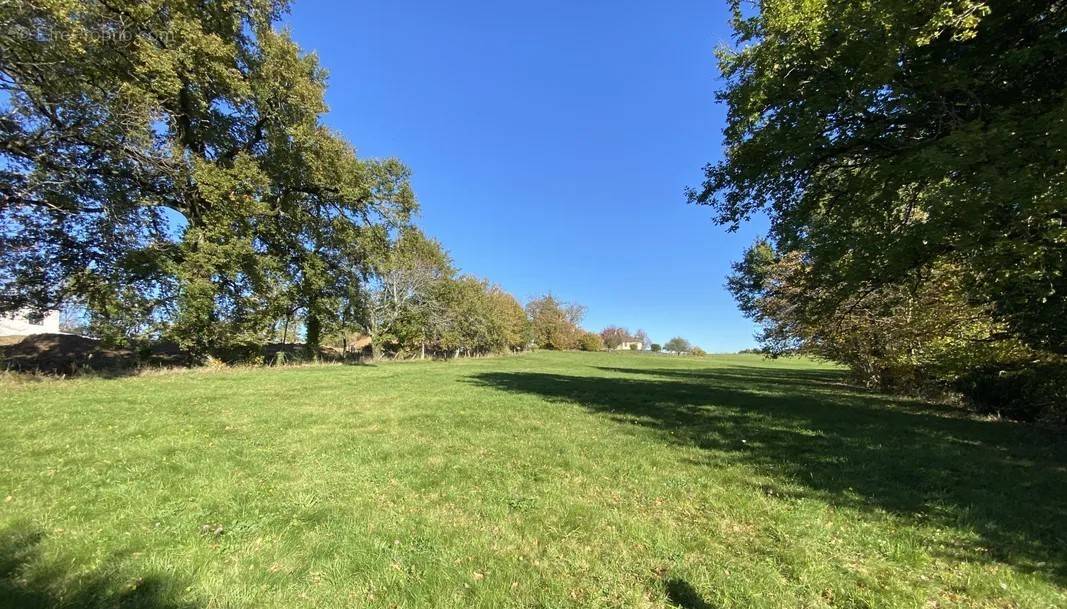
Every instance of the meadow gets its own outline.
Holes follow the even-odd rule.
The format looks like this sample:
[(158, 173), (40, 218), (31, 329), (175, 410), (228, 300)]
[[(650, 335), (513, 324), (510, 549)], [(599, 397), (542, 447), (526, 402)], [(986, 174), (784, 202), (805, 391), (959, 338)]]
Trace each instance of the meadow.
[(865, 392), (850, 386), (835, 367), (804, 359), (766, 360), (756, 356), (675, 357), (649, 354), (541, 352), (519, 356), (436, 362), (199, 370), (124, 377), (28, 381), (7, 378), (0, 387), (0, 608), (491, 607), (680, 607), (686, 609), (780, 607), (1066, 607), (1067, 598), (1067, 447), (1056, 430), (974, 417), (954, 408)]

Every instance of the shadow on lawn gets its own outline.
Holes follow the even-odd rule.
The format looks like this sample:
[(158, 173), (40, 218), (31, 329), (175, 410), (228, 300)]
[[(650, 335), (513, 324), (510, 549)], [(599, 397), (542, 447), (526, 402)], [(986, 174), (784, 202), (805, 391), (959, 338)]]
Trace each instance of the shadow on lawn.
[(17, 528), (0, 531), (0, 609), (194, 609), (193, 605), (173, 601), (170, 596), (183, 587), (160, 577), (124, 578), (108, 565), (95, 569), (93, 573), (73, 573), (56, 566), (55, 562), (41, 563), (41, 545), (44, 540), (43, 533)]
[(1053, 431), (1031, 426), (969, 418), (952, 409), (870, 394), (846, 386), (840, 373), (736, 366), (701, 370), (602, 368), (614, 377), (574, 376), (533, 372), (485, 373), (472, 376), (472, 382), (497, 389), (576, 403), (618, 421), (658, 430), (666, 440), (705, 449), (705, 463), (740, 462), (750, 464), (790, 489), (760, 489), (787, 500), (798, 493), (817, 496), (837, 505), (886, 510), (897, 515), (977, 534), (978, 543), (939, 549), (946, 555), (968, 560), (995, 560), (1067, 582), (1067, 445)]
[(668, 600), (672, 605), (681, 609), (714, 609), (714, 607), (704, 600), (702, 596), (686, 581), (681, 579), (671, 579), (666, 581), (664, 585)]

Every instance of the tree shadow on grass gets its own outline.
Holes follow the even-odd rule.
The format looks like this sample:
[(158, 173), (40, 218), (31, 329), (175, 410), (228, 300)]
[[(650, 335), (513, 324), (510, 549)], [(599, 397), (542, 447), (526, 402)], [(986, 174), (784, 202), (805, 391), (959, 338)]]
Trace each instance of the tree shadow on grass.
[(949, 408), (872, 394), (847, 388), (840, 373), (736, 366), (695, 370), (604, 368), (612, 377), (523, 372), (474, 374), (470, 381), (491, 388), (577, 404), (621, 422), (660, 431), (664, 440), (705, 449), (704, 463), (742, 462), (806, 495), (864, 510), (880, 509), (917, 521), (973, 532), (980, 541), (942, 549), (946, 555), (973, 561), (993, 560), (1050, 576), (1061, 584), (1067, 580), (1067, 447), (1056, 431), (1033, 426), (975, 419)]
[(195, 609), (194, 605), (173, 600), (173, 596), (184, 587), (158, 575), (124, 579), (111, 564), (97, 568), (90, 574), (72, 572), (51, 562), (42, 561), (41, 552), (45, 535), (28, 527), (15, 527), (0, 532), (0, 609)]
[(668, 601), (674, 606), (680, 609), (715, 609), (686, 581), (681, 579), (673, 578), (664, 582), (664, 586)]

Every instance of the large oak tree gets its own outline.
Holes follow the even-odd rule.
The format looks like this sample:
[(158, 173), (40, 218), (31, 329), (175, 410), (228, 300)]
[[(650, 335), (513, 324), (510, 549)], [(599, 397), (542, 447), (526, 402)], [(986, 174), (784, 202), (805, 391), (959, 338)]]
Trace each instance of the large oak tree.
[(720, 223), (735, 226), (757, 212), (770, 215), (774, 248), (785, 255), (797, 254), (808, 271), (796, 298), (829, 311), (904, 282), (920, 281), (945, 265), (957, 269), (971, 304), (990, 307), (997, 319), (1031, 348), (1067, 354), (1067, 70), (1067, 3), (1062, 0), (884, 0), (872, 3), (843, 0), (763, 0), (752, 5), (733, 1), (736, 44), (719, 54), (726, 85), (719, 96), (729, 108), (725, 159), (706, 168), (706, 182), (688, 193), (691, 201), (712, 206)]
[(358, 159), (351, 145), (321, 124), (326, 75), (313, 56), (302, 53), (287, 33), (274, 28), (287, 3), (277, 0), (1, 0), (0, 25), (0, 310), (45, 310), (73, 300), (85, 302), (98, 322), (124, 325), (118, 333), (170, 333), (193, 349), (266, 336), (271, 320), (299, 311), (306, 321), (308, 343), (316, 343), (323, 324), (338, 316), (337, 306), (361, 279), (370, 251), (408, 218), (415, 205), (404, 166), (395, 161), (370, 162)]

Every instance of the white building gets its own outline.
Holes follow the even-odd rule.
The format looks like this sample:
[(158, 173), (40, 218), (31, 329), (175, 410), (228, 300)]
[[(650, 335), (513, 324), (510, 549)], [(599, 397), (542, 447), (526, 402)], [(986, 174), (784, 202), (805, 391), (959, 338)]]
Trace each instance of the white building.
[(623, 341), (615, 350), (634, 350), (641, 351), (643, 348), (643, 343), (639, 341)]
[(0, 315), (0, 336), (21, 336), (46, 333), (59, 333), (60, 315), (59, 311), (51, 311), (40, 317), (20, 313)]

